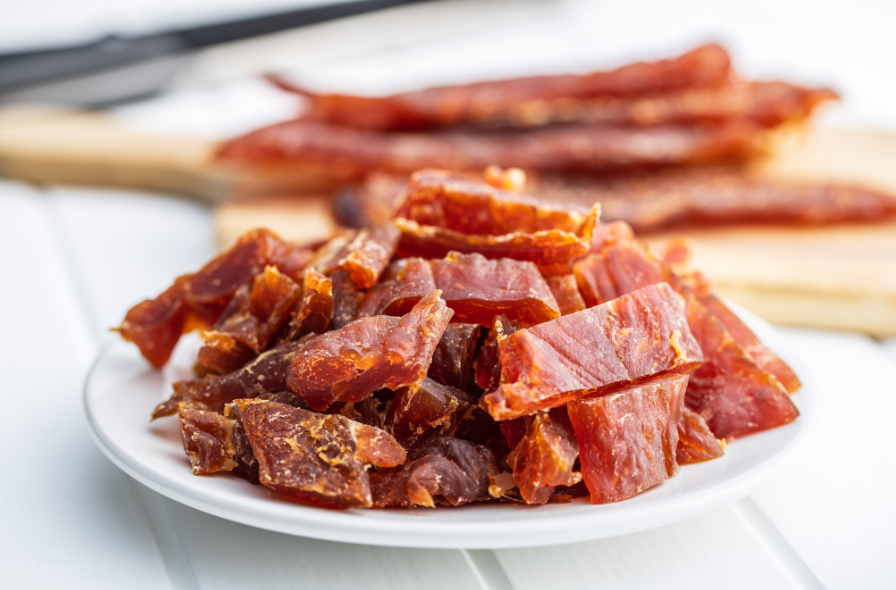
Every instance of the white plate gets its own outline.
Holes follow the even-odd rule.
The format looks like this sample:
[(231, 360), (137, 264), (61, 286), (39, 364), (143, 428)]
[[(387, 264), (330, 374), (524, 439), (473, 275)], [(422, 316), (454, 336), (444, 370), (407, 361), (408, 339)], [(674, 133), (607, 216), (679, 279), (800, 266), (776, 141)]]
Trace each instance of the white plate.
[[(193, 508), (240, 523), (284, 533), (334, 541), (391, 546), (442, 548), (498, 548), (536, 546), (584, 541), (648, 529), (683, 520), (744, 497), (788, 462), (805, 440), (819, 412), (818, 388), (812, 387), (812, 379), (798, 363), (795, 367), (805, 385), (793, 398), (802, 415), (790, 425), (738, 439), (728, 446), (724, 458), (682, 467), (681, 474), (632, 499), (613, 504), (592, 506), (583, 498), (568, 504), (529, 506), (506, 503), (475, 504), (454, 508), (331, 511), (287, 502), (269, 490), (228, 474), (193, 476), (184, 453), (174, 417), (148, 422), (151, 409), (169, 396), (172, 381), (191, 377), (199, 341), (197, 336), (187, 336), (178, 347), (170, 364), (163, 372), (151, 369), (134, 346), (117, 340), (104, 349), (90, 373), (85, 386), (85, 407), (95, 440), (106, 455), (125, 472), (157, 492)], [(738, 311), (763, 340), (775, 350), (784, 353), (771, 327), (751, 314)], [(787, 355), (788, 362), (799, 360)]]

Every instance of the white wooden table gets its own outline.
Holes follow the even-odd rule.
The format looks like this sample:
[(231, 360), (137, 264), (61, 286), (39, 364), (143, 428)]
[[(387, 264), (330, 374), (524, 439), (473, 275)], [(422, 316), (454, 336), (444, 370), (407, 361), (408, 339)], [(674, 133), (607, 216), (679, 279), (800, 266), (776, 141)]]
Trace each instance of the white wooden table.
[[(0, 181), (0, 388), (4, 414), (0, 435), (3, 463), (0, 497), (0, 588), (213, 588), (530, 589), (555, 588), (896, 588), (896, 476), (893, 429), (896, 412), (896, 342), (878, 342), (861, 335), (782, 328), (783, 340), (804, 358), (824, 404), (814, 439), (788, 469), (747, 499), (691, 520), (641, 533), (601, 541), (535, 549), (488, 551), (393, 549), (331, 543), (276, 534), (225, 521), (175, 503), (140, 485), (114, 467), (92, 443), (82, 409), (81, 386), (97, 351), (132, 304), (159, 291), (177, 275), (194, 269), (214, 254), (210, 210), (201, 205), (166, 196), (94, 189), (40, 188)], [(121, 112), (134, 125), (190, 118), (189, 100), (163, 99)], [(733, 25), (736, 43), (746, 43), (762, 29), (761, 17)], [(622, 38), (621, 9), (604, 8), (614, 19), (598, 22), (610, 40)], [(409, 51), (399, 60), (393, 47), (377, 55), (425, 70)], [(341, 62), (345, 72), (359, 71), (377, 60), (369, 56)], [(579, 14), (564, 3), (548, 3), (565, 18)], [(214, 72), (220, 54), (206, 56), (206, 72)], [(209, 133), (227, 127), (219, 115)], [(449, 51), (439, 44), (429, 54)], [(860, 80), (861, 71), (843, 74)], [(764, 33), (777, 39), (774, 26)], [(850, 122), (861, 115), (846, 112)]]

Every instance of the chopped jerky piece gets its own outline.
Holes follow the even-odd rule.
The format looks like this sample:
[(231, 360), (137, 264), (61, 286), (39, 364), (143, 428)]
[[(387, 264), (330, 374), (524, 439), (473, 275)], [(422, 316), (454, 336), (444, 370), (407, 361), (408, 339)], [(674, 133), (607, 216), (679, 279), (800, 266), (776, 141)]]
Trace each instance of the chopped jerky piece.
[(333, 281), (312, 268), (308, 268), (303, 274), (301, 295), (296, 311), (285, 332), (284, 339), (289, 340), (295, 340), (310, 333), (324, 333), (331, 322), (334, 312)]
[(459, 419), (457, 427), (453, 435), (456, 438), (489, 448), (499, 460), (505, 459), (512, 449), (501, 429), (501, 423), (495, 421), (484, 411), (475, 404), (479, 399), (474, 397), (473, 405), (467, 408)]
[(695, 285), (698, 300), (717, 318), (734, 339), (764, 371), (773, 374), (789, 393), (793, 393), (801, 387), (800, 381), (796, 374), (786, 363), (764, 344), (758, 338), (727, 306), (713, 291), (709, 283), (698, 273), (692, 273), (689, 283)]
[(214, 375), (195, 380), (181, 381), (174, 383), (174, 392), (170, 399), (158, 405), (152, 413), (152, 419), (175, 414), (179, 408), (187, 408), (223, 412), (225, 404), (239, 398), (253, 398), (265, 393), (271, 393), (285, 390), (286, 378), (290, 365), (297, 353), (305, 345), (304, 341), (283, 343), (261, 354), (251, 362), (235, 372), (224, 375)]
[(479, 325), (460, 323), (450, 323), (443, 334), (433, 354), (432, 361), (428, 372), (428, 376), (438, 382), (447, 385), (466, 391), (470, 386), (473, 376), (473, 365), (474, 357), (482, 329)]
[(399, 389), (389, 407), (385, 421), (386, 430), (406, 449), (415, 448), (421, 440), (434, 435), (443, 436), (453, 436), (458, 423), (468, 409), (475, 406), (478, 400), (473, 396), (461, 390), (437, 382), (427, 377), (418, 383)]
[(503, 379), (498, 389), (483, 396), (479, 403), (495, 420), (506, 420), (562, 405), (570, 400), (656, 374), (691, 371), (703, 361), (703, 355), (689, 328), (682, 300), (666, 283), (646, 287), (598, 306), (520, 331), (499, 342)]
[(179, 277), (172, 286), (157, 298), (140, 303), (129, 310), (119, 329), (124, 339), (135, 343), (145, 358), (157, 367), (162, 367), (167, 361), (182, 333), (200, 327), (209, 328), (214, 325), (239, 287), (248, 283), (268, 265), (275, 266), (292, 278), (310, 258), (307, 251), (284, 241), (268, 230), (253, 230), (243, 235), (231, 248), (214, 259), (195, 273)]
[(498, 347), (500, 340), (512, 334), (521, 329), (520, 323), (510, 320), (506, 315), (496, 317), (478, 356), (474, 362), (474, 374), (477, 385), (484, 391), (488, 392), (493, 390), (499, 385), (501, 374), (501, 367)]
[(326, 412), (333, 414), (337, 413), (347, 418), (366, 425), (382, 428), (383, 424), (381, 417), (377, 409), (377, 401), (371, 397), (359, 402), (337, 402), (331, 405)]
[(289, 370), (287, 382), (288, 389), (300, 394), (312, 409), (319, 411), (325, 410), (335, 401), (360, 401), (369, 397), (378, 389), (384, 387), (396, 389), (421, 381), (428, 371), (433, 351), (453, 314), (439, 297), (440, 291), (434, 291), (425, 297), (404, 317), (378, 316), (360, 319), (310, 340), (296, 355)]
[(678, 424), (678, 444), (676, 448), (676, 461), (681, 465), (700, 462), (717, 458), (723, 455), (725, 443), (714, 436), (701, 415), (684, 406), (681, 418)]
[(385, 269), (393, 255), (401, 233), (391, 221), (386, 221), (372, 227), (359, 230), (351, 239), (346, 239), (340, 248), (333, 252), (329, 253), (329, 259), (324, 265), (324, 274), (331, 274), (335, 271), (341, 270), (348, 271), (356, 286), (360, 289), (367, 289), (375, 284), (381, 272)]
[(519, 444), (526, 432), (526, 428), (527, 424), (526, 417), (513, 419), (500, 422), (500, 429), (506, 438), (509, 446), (513, 449)]
[(688, 377), (684, 375), (667, 375), (642, 383), (630, 385), (617, 392), (598, 397), (583, 398), (570, 402), (567, 409), (579, 443), (582, 474), (594, 505), (624, 500), (656, 485), (678, 473), (679, 467), (676, 461), (676, 449), (678, 442), (678, 427)]
[(630, 64), (614, 70), (578, 75), (540, 76), (433, 88), (385, 97), (367, 97), (333, 94), (318, 94), (275, 77), (271, 80), (284, 90), (302, 95), (311, 102), (308, 117), (345, 126), (385, 130), (415, 130), (467, 123), (486, 123), (501, 119), (514, 110), (534, 111), (527, 120), (537, 116), (539, 105), (547, 101), (580, 97), (627, 97), (688, 88), (713, 87), (727, 83), (731, 72), (729, 55), (722, 47), (711, 43), (672, 59)]
[(492, 478), (498, 475), (495, 457), (491, 450), (483, 446), (448, 437), (437, 437), (412, 452), (403, 466), (387, 469), (381, 469), (370, 475), (370, 484), (374, 505), (378, 507), (393, 506), (411, 507), (415, 506), (434, 507), (437, 503), (455, 506), (471, 502), (491, 499), (489, 488)]
[(520, 441), (514, 448), (507, 460), (513, 470), (513, 477), (522, 498), (528, 504), (544, 504), (550, 499), (554, 491), (554, 485), (572, 486), (581, 481), (581, 474), (572, 470), (579, 453), (579, 447), (565, 408), (560, 407), (525, 417), (525, 431)]
[(782, 384), (771, 374), (763, 370), (736, 341), (720, 321), (696, 299), (689, 302), (688, 317), (692, 332), (703, 351), (706, 362), (691, 373), (687, 391), (686, 402), (689, 407), (703, 417), (710, 429), (717, 438), (725, 438), (742, 435), (783, 425), (797, 419), (799, 412)]
[(338, 330), (357, 318), (359, 307), (364, 296), (364, 292), (357, 289), (348, 271), (336, 271), (330, 277), (332, 284), (333, 308), (332, 317), (327, 330)]
[(478, 253), (490, 259), (506, 258), (534, 262), (544, 276), (568, 273), (572, 262), (588, 252), (591, 236), (580, 237), (568, 232), (557, 230), (538, 231), (532, 234), (517, 232), (498, 236), (486, 235), (470, 235), (433, 226), (422, 226), (413, 221), (400, 218), (394, 221), (403, 233), (397, 251), (399, 256), (419, 256), (427, 258), (442, 258), (453, 252), (468, 254)]
[(204, 344), (198, 352), (198, 360), (204, 371), (200, 378), (210, 374), (224, 375), (238, 370), (256, 357), (257, 353), (232, 334), (222, 332), (212, 331), (203, 333)]
[(229, 471), (238, 466), (234, 458), (235, 449), (232, 441), (235, 422), (217, 413), (199, 410), (181, 409), (178, 413), (178, 419), (183, 446), (192, 466), (193, 473), (199, 475), (205, 475), (221, 471)]
[(427, 261), (420, 258), (408, 258), (394, 261), (384, 273), (380, 282), (375, 285), (366, 293), (358, 311), (358, 318), (382, 315), (401, 316), (408, 312), (422, 297), (436, 289), (431, 267)]
[(628, 224), (623, 221), (614, 221), (609, 223), (599, 223), (595, 228), (592, 239), (591, 252), (599, 252), (606, 247), (619, 243), (631, 242), (635, 239), (633, 230)]
[(453, 131), (426, 133), (388, 133), (347, 128), (299, 118), (260, 129), (226, 143), (217, 154), (218, 163), (234, 170), (283, 176), (283, 182), (292, 182), (295, 186), (332, 185), (359, 180), (375, 170), (409, 174), (425, 168), (440, 167), (453, 170), (480, 171), (493, 164), (503, 167), (515, 166), (535, 172), (605, 172), (703, 163), (737, 161), (764, 151), (772, 132), (745, 120), (709, 125), (662, 125), (643, 127), (597, 125), (556, 126), (520, 131)]
[(479, 254), (468, 254), (450, 253), (445, 259), (430, 261), (436, 287), (442, 290), (442, 296), (450, 308), (455, 310), (455, 321), (491, 326), (496, 315), (503, 314), (525, 326), (531, 326), (560, 317), (557, 303), (535, 265), (530, 262), (507, 259), (489, 260)]
[(659, 283), (666, 280), (664, 270), (660, 262), (647, 252), (639, 242), (625, 242), (608, 246), (598, 253), (592, 253), (576, 263), (574, 269), (579, 289), (584, 300), (589, 307), (603, 303), (648, 285)]
[(434, 226), (466, 234), (494, 235), (511, 234), (516, 232), (531, 233), (542, 231), (562, 231), (582, 237), (587, 230), (593, 229), (592, 207), (544, 203), (532, 197), (497, 189), (478, 178), (463, 176), (444, 170), (431, 169), (418, 171), (411, 175), (404, 202), (399, 211), (399, 216), (424, 225)]
[(393, 467), (404, 462), (406, 453), (393, 438), (382, 430), (350, 420), (340, 415), (323, 415), (273, 402), (254, 400), (237, 400), (242, 416), (242, 424), (259, 464), (259, 478), (261, 484), (301, 503), (330, 508), (371, 507), (372, 501), (367, 471), (367, 462), (382, 467)]
[(586, 309), (586, 305), (579, 290), (575, 274), (565, 274), (553, 276), (545, 277), (546, 282), (554, 297), (557, 302), (562, 315), (568, 315)]

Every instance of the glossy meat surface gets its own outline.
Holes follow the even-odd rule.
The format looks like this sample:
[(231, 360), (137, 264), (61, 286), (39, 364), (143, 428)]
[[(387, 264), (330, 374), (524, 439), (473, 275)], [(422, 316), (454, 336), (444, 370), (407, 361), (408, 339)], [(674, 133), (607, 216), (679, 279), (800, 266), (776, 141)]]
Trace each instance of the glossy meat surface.
[(238, 466), (234, 458), (235, 449), (232, 441), (235, 423), (231, 420), (217, 413), (199, 410), (181, 409), (178, 413), (178, 420), (183, 447), (190, 461), (194, 475), (205, 475), (221, 471), (229, 471)]
[(726, 51), (718, 45), (706, 45), (672, 59), (631, 64), (612, 70), (580, 75), (540, 76), (435, 88), (378, 98), (333, 94), (317, 94), (279, 79), (274, 80), (282, 89), (300, 94), (310, 100), (309, 117), (348, 126), (386, 130), (413, 130), (467, 123), (489, 123), (516, 110), (534, 110), (547, 101), (583, 97), (625, 97), (694, 87), (717, 86), (726, 82), (730, 73), (730, 59)]
[(442, 297), (455, 312), (454, 321), (491, 326), (496, 315), (503, 314), (525, 326), (531, 326), (559, 317), (560, 313), (557, 303), (534, 263), (509, 259), (489, 260), (479, 254), (467, 254), (451, 253), (446, 258), (430, 262), (436, 287), (442, 290)]
[(397, 389), (418, 382), (424, 378), (430, 366), (433, 351), (453, 314), (439, 297), (440, 291), (433, 291), (421, 300), (404, 317), (378, 316), (356, 320), (339, 329), (314, 337), (297, 353), (290, 367), (287, 382), (288, 389), (301, 395), (310, 408), (319, 411), (325, 410), (335, 401), (362, 401), (381, 388)]
[(447, 327), (434, 351), (431, 364), (428, 373), (429, 377), (440, 383), (467, 391), (473, 380), (473, 365), (479, 339), (482, 328), (478, 325), (462, 323), (450, 323)]
[(390, 221), (386, 221), (371, 227), (359, 230), (350, 240), (346, 240), (340, 249), (332, 254), (332, 259), (326, 266), (324, 274), (331, 274), (335, 271), (341, 270), (348, 271), (356, 286), (360, 289), (368, 289), (376, 283), (379, 276), (389, 263), (392, 257), (401, 234), (400, 230)]
[(418, 383), (399, 389), (389, 407), (385, 421), (385, 429), (406, 449), (416, 448), (420, 442), (434, 436), (453, 436), (459, 422), (472, 406), (476, 405), (478, 399), (465, 392), (453, 387), (441, 384), (427, 377)]
[(562, 315), (568, 315), (586, 309), (586, 305), (579, 289), (575, 274), (565, 274), (545, 277), (545, 280), (555, 299)]
[(678, 444), (676, 448), (676, 461), (681, 465), (700, 462), (713, 459), (724, 455), (724, 443), (715, 437), (701, 415), (694, 412), (685, 406), (682, 411), (682, 415), (678, 425)]
[(666, 280), (662, 264), (648, 252), (640, 242), (631, 241), (607, 246), (599, 252), (592, 252), (575, 264), (574, 271), (582, 297), (588, 306), (598, 305), (646, 286), (662, 282)]
[(406, 455), (401, 447), (392, 437), (382, 430), (350, 420), (340, 415), (323, 415), (274, 402), (255, 400), (238, 400), (242, 415), (242, 424), (259, 464), (260, 483), (298, 502), (329, 508), (368, 507), (372, 505), (367, 469), (368, 462), (383, 467), (393, 467), (404, 462)]
[(686, 373), (700, 365), (704, 357), (689, 328), (683, 301), (666, 283), (649, 286), (595, 307), (517, 332), (499, 343), (500, 357), (504, 379), (498, 389), (483, 396), (480, 404), (495, 420), (504, 420), (559, 406), (574, 399), (634, 380), (668, 372)]
[(476, 384), (484, 391), (488, 392), (494, 390), (500, 382), (501, 372), (501, 366), (499, 352), (499, 341), (521, 329), (520, 324), (503, 315), (496, 317), (481, 348), (480, 353), (474, 362), (474, 373)]
[(524, 501), (528, 504), (544, 504), (552, 497), (555, 485), (571, 486), (581, 481), (581, 474), (572, 470), (579, 453), (579, 446), (565, 408), (562, 407), (524, 417), (525, 431), (520, 441), (514, 448), (507, 460), (513, 470), (513, 478)]
[(614, 393), (598, 397), (590, 397), (571, 401), (567, 408), (580, 448), (582, 475), (594, 505), (624, 500), (656, 485), (678, 473), (679, 467), (676, 461), (676, 449), (678, 442), (678, 427), (688, 377), (684, 375), (668, 375), (645, 382), (628, 386)]
[(151, 414), (153, 419), (175, 414), (179, 408), (186, 408), (213, 411), (220, 413), (224, 411), (224, 405), (240, 398), (253, 398), (265, 393), (274, 393), (286, 389), (286, 378), (290, 365), (304, 343), (303, 341), (283, 343), (261, 354), (251, 362), (235, 372), (223, 375), (211, 375), (201, 379), (181, 381), (174, 383), (174, 391), (170, 399), (158, 405)]
[(330, 276), (333, 300), (333, 309), (330, 323), (327, 329), (331, 330), (340, 329), (358, 317), (359, 308), (364, 297), (364, 292), (357, 288), (348, 271), (340, 270), (335, 272)]
[(301, 294), (297, 307), (290, 323), (286, 330), (286, 339), (295, 340), (311, 333), (321, 333), (325, 332), (333, 317), (335, 308), (332, 280), (326, 277), (312, 268), (308, 268), (303, 274)]
[(402, 466), (389, 469), (381, 469), (370, 475), (370, 483), (374, 505), (379, 507), (392, 506), (411, 507), (415, 506), (434, 507), (437, 503), (455, 506), (471, 502), (491, 499), (489, 488), (491, 481), (498, 473), (494, 455), (487, 447), (448, 437), (437, 437), (408, 455), (408, 459)]
[(369, 290), (365, 294), (358, 311), (358, 317), (368, 317), (378, 315), (400, 316), (406, 313), (425, 295), (436, 289), (431, 268), (428, 261), (421, 258), (403, 258), (395, 261), (387, 268), (380, 281)]

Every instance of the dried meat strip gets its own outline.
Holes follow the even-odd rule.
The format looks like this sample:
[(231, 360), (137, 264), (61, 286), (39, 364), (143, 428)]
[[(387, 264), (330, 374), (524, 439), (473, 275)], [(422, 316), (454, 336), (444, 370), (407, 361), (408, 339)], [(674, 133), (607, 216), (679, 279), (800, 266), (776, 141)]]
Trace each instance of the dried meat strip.
[(494, 390), (500, 382), (501, 370), (499, 351), (499, 344), (502, 339), (521, 329), (519, 323), (511, 320), (506, 316), (501, 315), (495, 318), (479, 354), (474, 362), (474, 377), (477, 385), (485, 392)]
[(428, 261), (418, 257), (396, 260), (387, 268), (379, 282), (366, 292), (358, 310), (358, 317), (368, 317), (378, 315), (400, 316), (406, 313), (425, 295), (436, 289), (431, 268)]
[(119, 329), (123, 338), (136, 344), (145, 358), (157, 367), (163, 366), (169, 358), (182, 333), (198, 327), (210, 328), (214, 325), (239, 287), (248, 283), (268, 265), (273, 265), (290, 278), (296, 278), (310, 259), (310, 252), (284, 241), (268, 230), (253, 230), (243, 235), (231, 248), (214, 259), (197, 272), (179, 277), (170, 288), (156, 298), (139, 303), (129, 310)]
[(389, 469), (381, 469), (370, 475), (370, 484), (374, 505), (379, 507), (392, 506), (411, 507), (415, 506), (434, 507), (437, 503), (455, 506), (490, 499), (489, 488), (493, 479), (499, 474), (495, 457), (491, 450), (483, 446), (448, 437), (437, 437), (409, 454), (407, 461), (402, 466)]
[(720, 457), (724, 454), (725, 443), (716, 438), (710, 430), (703, 417), (685, 406), (682, 410), (682, 415), (678, 425), (678, 444), (676, 448), (676, 461), (681, 465), (705, 461)]
[(242, 416), (242, 424), (259, 464), (259, 479), (261, 484), (301, 503), (330, 508), (371, 507), (372, 501), (367, 471), (368, 462), (380, 467), (393, 467), (404, 463), (406, 453), (391, 436), (380, 429), (350, 420), (340, 415), (323, 415), (274, 402), (257, 400), (237, 400)]
[(546, 282), (557, 302), (562, 315), (568, 315), (586, 309), (586, 305), (578, 287), (575, 274), (563, 274), (559, 275), (545, 277)]
[(333, 317), (335, 304), (333, 292), (333, 281), (310, 267), (303, 274), (301, 294), (296, 310), (284, 335), (287, 340), (296, 340), (310, 333), (321, 333), (325, 332)]
[(333, 300), (333, 309), (331, 319), (327, 329), (332, 331), (343, 327), (358, 317), (360, 306), (365, 294), (357, 288), (348, 271), (340, 270), (335, 272), (330, 276)]
[(215, 157), (219, 163), (234, 171), (244, 169), (256, 174), (283, 175), (282, 181), (300, 186), (312, 183), (332, 186), (346, 182), (359, 181), (367, 174), (378, 170), (409, 174), (421, 169), (436, 167), (466, 171), (480, 171), (493, 164), (505, 168), (518, 167), (531, 171), (602, 172), (738, 160), (763, 152), (770, 137), (768, 131), (746, 120), (709, 125), (661, 125), (646, 127), (594, 125), (559, 126), (509, 132), (448, 131), (435, 133), (387, 133), (346, 128), (308, 120), (297, 120), (280, 123), (254, 131), (223, 145)]
[(593, 504), (609, 503), (627, 499), (662, 482), (678, 473), (679, 467), (675, 457), (678, 443), (678, 428), (688, 377), (684, 375), (668, 375), (642, 383), (631, 385), (617, 392), (602, 396), (573, 400), (568, 406), (569, 416), (579, 443), (582, 474)]
[(239, 465), (234, 459), (235, 447), (233, 441), (235, 422), (217, 413), (199, 410), (182, 409), (177, 413), (182, 443), (191, 464), (194, 475), (205, 475), (221, 471), (230, 471)]
[(406, 449), (416, 448), (422, 440), (436, 436), (453, 436), (460, 420), (478, 401), (475, 397), (459, 389), (439, 383), (427, 377), (418, 383), (399, 389), (388, 409), (385, 420), (385, 429)]
[(571, 400), (596, 392), (661, 373), (691, 371), (703, 361), (703, 355), (689, 328), (683, 301), (666, 283), (646, 287), (598, 306), (520, 331), (500, 341), (499, 346), (503, 378), (499, 388), (483, 396), (479, 404), (496, 420), (504, 420), (559, 406)]
[(440, 383), (466, 391), (470, 388), (473, 379), (473, 364), (479, 341), (482, 328), (476, 324), (458, 323), (450, 323), (443, 334), (434, 352), (428, 374), (429, 377)]
[(626, 97), (686, 88), (723, 85), (728, 81), (730, 74), (730, 58), (722, 47), (712, 44), (703, 46), (674, 59), (630, 64), (614, 70), (580, 75), (541, 76), (436, 88), (379, 98), (332, 94), (317, 94), (275, 77), (274, 82), (285, 90), (300, 94), (311, 102), (308, 117), (347, 126), (385, 130), (411, 130), (491, 120), (523, 105), (559, 98), (592, 97), (601, 96)]
[(507, 460), (513, 470), (513, 478), (523, 500), (528, 504), (544, 504), (550, 500), (556, 486), (573, 486), (581, 481), (581, 474), (573, 470), (579, 451), (579, 446), (565, 408), (561, 407), (524, 417), (525, 431), (520, 441), (514, 448)]
[(385, 387), (393, 390), (419, 382), (425, 377), (431, 362), (433, 351), (453, 314), (439, 296), (440, 292), (436, 290), (424, 297), (404, 317), (378, 316), (356, 320), (339, 329), (328, 332), (312, 339), (297, 353), (290, 367), (287, 382), (288, 389), (301, 395), (310, 408), (317, 411), (325, 410), (335, 401), (356, 402), (368, 398), (378, 389)]
[(525, 326), (531, 326), (560, 317), (559, 307), (554, 297), (534, 263), (509, 259), (489, 260), (479, 254), (450, 253), (445, 259), (430, 261), (434, 281), (437, 288), (442, 290), (442, 297), (455, 313), (454, 319), (459, 322), (474, 323), (487, 327), (493, 324), (495, 316), (503, 314)]
[(401, 232), (392, 222), (386, 221), (371, 227), (358, 230), (351, 239), (347, 238), (338, 242), (331, 242), (330, 247), (337, 243), (341, 246), (328, 254), (328, 260), (323, 265), (323, 273), (327, 275), (340, 270), (348, 271), (351, 277), (359, 289), (367, 289), (374, 285), (394, 254)]

